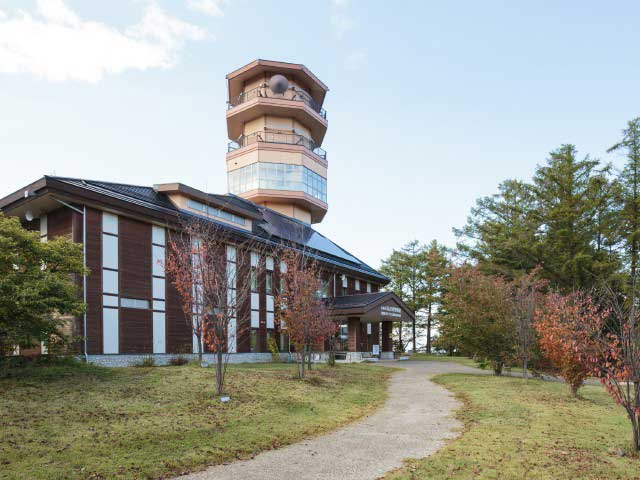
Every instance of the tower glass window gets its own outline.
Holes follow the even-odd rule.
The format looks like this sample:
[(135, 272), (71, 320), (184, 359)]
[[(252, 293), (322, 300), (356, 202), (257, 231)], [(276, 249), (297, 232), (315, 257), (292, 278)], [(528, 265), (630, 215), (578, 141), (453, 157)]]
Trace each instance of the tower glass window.
[(278, 163), (270, 163), (262, 162), (252, 164), (230, 172), (228, 176), (229, 186), (229, 191), (234, 194), (238, 194), (257, 189), (299, 191), (304, 192), (326, 203), (327, 199), (327, 183), (326, 179), (304, 166)]

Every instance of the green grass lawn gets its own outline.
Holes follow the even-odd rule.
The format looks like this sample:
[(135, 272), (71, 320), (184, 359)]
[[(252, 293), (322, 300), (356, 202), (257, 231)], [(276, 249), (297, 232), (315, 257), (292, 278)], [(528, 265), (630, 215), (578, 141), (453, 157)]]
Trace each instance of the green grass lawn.
[(455, 393), (465, 404), (457, 413), (466, 427), (462, 435), (432, 456), (425, 459), (408, 461), (404, 468), (387, 476), (385, 480), (432, 479), (624, 479), (640, 479), (640, 457), (618, 456), (617, 451), (631, 451), (631, 431), (623, 410), (615, 405), (601, 386), (588, 386), (581, 389), (581, 399), (571, 398), (566, 385), (560, 383), (489, 376), (450, 374), (435, 377), (435, 381)]
[(92, 366), (67, 366), (29, 367), (12, 378), (0, 379), (0, 478), (49, 479), (67, 479), (156, 478), (202, 468), (207, 465), (249, 457), (257, 452), (273, 448), (330, 430), (368, 414), (385, 402), (386, 380), (393, 369), (362, 365), (341, 365), (334, 368), (323, 367), (313, 371), (304, 382), (293, 377), (295, 366), (279, 364), (229, 366), (227, 390), (233, 400), (227, 405), (214, 400), (214, 369), (194, 366), (110, 369)]

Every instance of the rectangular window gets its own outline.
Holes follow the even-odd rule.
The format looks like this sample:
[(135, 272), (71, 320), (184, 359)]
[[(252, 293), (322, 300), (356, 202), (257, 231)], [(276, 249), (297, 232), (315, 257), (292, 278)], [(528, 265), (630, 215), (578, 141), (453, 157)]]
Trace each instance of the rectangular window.
[(152, 245), (152, 276), (164, 277), (165, 251), (165, 247), (160, 246), (156, 245)]
[(289, 344), (289, 337), (287, 333), (281, 332), (280, 335), (280, 352), (288, 352), (290, 347)]
[(258, 352), (258, 330), (256, 329), (252, 329), (250, 335), (250, 348), (252, 353)]
[(102, 280), (103, 286), (103, 293), (109, 293), (117, 295), (119, 293), (118, 286), (118, 272), (111, 270), (103, 270)]
[(117, 215), (111, 214), (112, 213), (103, 212), (102, 217), (102, 229), (103, 233), (109, 233), (114, 235), (118, 235), (118, 219)]
[(161, 311), (165, 311), (165, 301), (161, 300), (153, 300), (152, 304), (153, 308), (153, 310)]
[(237, 269), (236, 264), (237, 252), (236, 247), (227, 244), (226, 251), (226, 257), (227, 261), (226, 266), (227, 290), (227, 306), (229, 318), (227, 338), (227, 346), (228, 352), (233, 353), (237, 352), (237, 342), (236, 338), (237, 332), (237, 328), (235, 315), (236, 315), (237, 292), (236, 288), (237, 284)]
[(251, 279), (250, 277), (251, 285), (251, 291), (253, 292), (257, 292), (258, 290), (258, 284), (257, 273), (255, 267), (251, 267), (251, 273), (250, 271)]
[(102, 264), (104, 268), (108, 268), (116, 270), (118, 269), (118, 237), (108, 234), (102, 234)]
[(162, 227), (153, 224), (152, 229), (152, 243), (156, 245), (163, 246), (165, 246), (165, 229)]
[(255, 310), (252, 310), (251, 313), (251, 327), (254, 328), (259, 328), (259, 311)]
[(165, 300), (165, 280), (162, 278), (157, 278), (153, 277), (152, 280), (152, 295), (154, 299)]
[(103, 308), (103, 354), (115, 354), (119, 353), (119, 311), (115, 308)]
[(272, 294), (273, 271), (267, 271), (266, 274), (265, 278), (266, 288), (266, 292), (268, 295)]
[(371, 284), (372, 283), (368, 282), (367, 281), (366, 288), (367, 293), (371, 293), (372, 291)]
[(161, 312), (153, 312), (153, 353), (166, 353), (165, 338), (165, 332), (166, 324), (165, 313)]
[(232, 213), (210, 206), (204, 204), (191, 199), (187, 199), (187, 207), (194, 210), (198, 211), (207, 215), (213, 216), (242, 226), (246, 225), (246, 219)]
[(42, 242), (46, 242), (47, 240), (48, 228), (47, 218), (47, 214), (42, 214), (40, 217), (40, 238)]
[(103, 306), (114, 307), (118, 308), (118, 298), (117, 296), (109, 295), (103, 295)]
[(360, 282), (357, 278), (355, 281), (355, 289), (356, 291), (360, 291)]
[(120, 306), (124, 308), (141, 309), (149, 309), (149, 300), (138, 299), (126, 298), (120, 298)]

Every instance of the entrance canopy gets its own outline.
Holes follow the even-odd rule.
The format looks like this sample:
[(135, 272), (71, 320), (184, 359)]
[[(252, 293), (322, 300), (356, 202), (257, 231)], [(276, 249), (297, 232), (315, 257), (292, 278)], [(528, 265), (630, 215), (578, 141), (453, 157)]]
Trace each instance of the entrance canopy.
[(355, 317), (359, 317), (361, 323), (387, 322), (410, 322), (414, 319), (414, 315), (399, 297), (391, 292), (377, 292), (375, 293), (366, 293), (336, 297), (330, 300), (329, 309), (331, 317), (337, 320), (344, 318)]

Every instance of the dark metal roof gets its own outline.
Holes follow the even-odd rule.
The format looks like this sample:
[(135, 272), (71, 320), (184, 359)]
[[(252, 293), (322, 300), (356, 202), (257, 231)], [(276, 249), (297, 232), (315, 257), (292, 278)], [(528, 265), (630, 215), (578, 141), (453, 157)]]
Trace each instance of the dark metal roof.
[[(254, 222), (251, 234), (241, 228), (236, 228), (220, 222), (222, 226), (232, 229), (240, 235), (247, 235), (278, 244), (285, 242), (305, 250), (319, 260), (349, 270), (355, 271), (387, 283), (389, 279), (342, 248), (304, 222), (291, 218), (232, 194), (222, 195), (208, 193), (222, 203), (228, 203), (258, 215), (260, 219)], [(44, 177), (67, 184), (156, 211), (174, 216), (187, 213), (175, 207), (166, 194), (151, 187), (64, 177)]]
[(328, 299), (328, 305), (333, 315), (338, 317), (343, 316), (353, 315), (362, 317), (366, 315), (371, 319), (372, 312), (376, 312), (375, 308), (381, 305), (386, 305), (390, 302), (396, 304), (398, 308), (403, 311), (406, 319), (414, 319), (414, 315), (400, 298), (394, 292), (377, 292), (373, 293), (365, 293), (342, 296)]
[(390, 297), (393, 292), (377, 292), (373, 293), (356, 294), (337, 297), (331, 299), (331, 306), (335, 309), (346, 309), (366, 307), (371, 304), (374, 304), (384, 297)]

